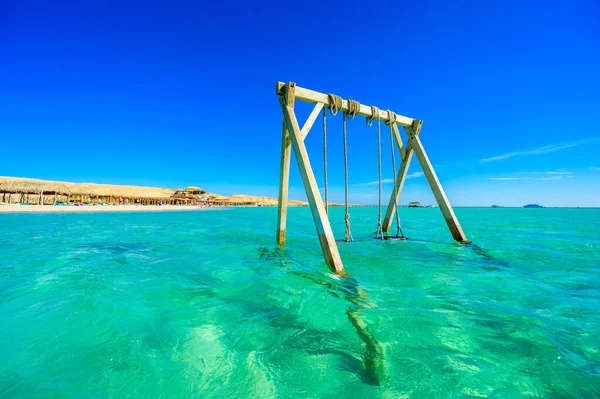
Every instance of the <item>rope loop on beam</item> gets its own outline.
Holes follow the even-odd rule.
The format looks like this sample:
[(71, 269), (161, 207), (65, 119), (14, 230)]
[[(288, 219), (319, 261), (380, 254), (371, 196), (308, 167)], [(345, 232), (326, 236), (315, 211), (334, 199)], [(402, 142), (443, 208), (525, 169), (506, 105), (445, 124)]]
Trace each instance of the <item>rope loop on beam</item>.
[(397, 121), (397, 117), (396, 113), (395, 113), (390, 110), (387, 111), (388, 115), (388, 120), (384, 122), (387, 126), (390, 126), (396, 123)]
[(372, 126), (372, 122), (376, 119), (378, 119), (380, 118), (379, 109), (375, 106), (371, 106), (371, 115), (366, 117), (366, 122), (367, 126)]
[(334, 94), (328, 94), (329, 104), (329, 108), (332, 115), (335, 116), (341, 110), (343, 105), (343, 98)]
[(357, 101), (348, 99), (348, 107), (347, 116), (348, 120), (352, 120), (355, 116), (359, 114), (360, 110), (360, 103)]

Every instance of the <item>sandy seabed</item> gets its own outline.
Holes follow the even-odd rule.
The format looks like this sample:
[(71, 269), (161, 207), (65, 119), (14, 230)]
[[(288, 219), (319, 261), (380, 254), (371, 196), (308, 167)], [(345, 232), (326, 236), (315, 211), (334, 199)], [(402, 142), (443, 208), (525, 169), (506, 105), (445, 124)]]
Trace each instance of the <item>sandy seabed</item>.
[(65, 206), (43, 205), (30, 205), (8, 204), (4, 204), (0, 206), (0, 213), (75, 213), (104, 212), (144, 212), (167, 211), (196, 211), (200, 210), (217, 209), (198, 206), (182, 206), (172, 205), (152, 206), (132, 205), (110, 206)]

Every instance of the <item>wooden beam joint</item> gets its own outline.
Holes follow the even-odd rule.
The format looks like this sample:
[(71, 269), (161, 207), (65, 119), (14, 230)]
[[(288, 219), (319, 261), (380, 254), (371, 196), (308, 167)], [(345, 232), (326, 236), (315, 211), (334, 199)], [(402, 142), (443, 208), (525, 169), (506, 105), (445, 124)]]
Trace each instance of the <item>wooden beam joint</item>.
[(412, 140), (417, 137), (419, 136), (421, 129), (423, 121), (415, 119), (416, 120), (413, 120), (412, 126), (408, 129), (406, 129), (407, 132), (410, 140)]
[(288, 83), (284, 85), (280, 92), (280, 96), (283, 100), (285, 105), (293, 108), (294, 107), (295, 97), (295, 90), (296, 86), (294, 82), (288, 82)]

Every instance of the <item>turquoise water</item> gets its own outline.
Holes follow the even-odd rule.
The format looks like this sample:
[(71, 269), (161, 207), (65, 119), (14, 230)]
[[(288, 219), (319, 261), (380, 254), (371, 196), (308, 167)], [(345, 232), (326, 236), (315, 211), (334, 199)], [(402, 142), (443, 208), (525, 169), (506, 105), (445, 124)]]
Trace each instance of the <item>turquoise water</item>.
[[(0, 215), (0, 398), (60, 397), (165, 398), (338, 398), (561, 397), (590, 398), (600, 396), (600, 209), (455, 209), (466, 234), (478, 246), (463, 246), (453, 242), (438, 209), (400, 209), (408, 242), (369, 240), (376, 225), (376, 208), (352, 209), (353, 243), (338, 246), (350, 279), (333, 278), (323, 262), (309, 211), (304, 208), (290, 208), (286, 250), (274, 249), (276, 208), (248, 208), (191, 212), (107, 214), (40, 214)], [(343, 237), (343, 209), (331, 210), (336, 236)]]

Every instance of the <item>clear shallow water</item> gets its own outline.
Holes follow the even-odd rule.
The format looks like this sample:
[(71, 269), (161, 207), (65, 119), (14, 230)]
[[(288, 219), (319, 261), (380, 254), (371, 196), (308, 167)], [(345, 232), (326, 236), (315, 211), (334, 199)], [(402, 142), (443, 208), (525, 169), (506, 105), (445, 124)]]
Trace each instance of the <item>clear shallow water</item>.
[[(274, 249), (276, 210), (271, 207), (171, 213), (0, 215), (0, 398), (50, 397), (181, 398), (228, 397), (328, 398), (339, 397), (427, 398), (468, 397), (600, 397), (600, 209), (455, 209), (467, 236), (480, 247), (454, 244), (438, 209), (401, 209), (407, 242), (382, 242), (368, 239), (376, 224), (376, 208), (353, 209), (351, 221), (356, 243), (339, 245), (344, 264), (354, 280), (332, 278), (323, 262), (308, 208), (290, 208), (286, 250)], [(343, 237), (343, 209), (331, 210), (336, 236)]]

